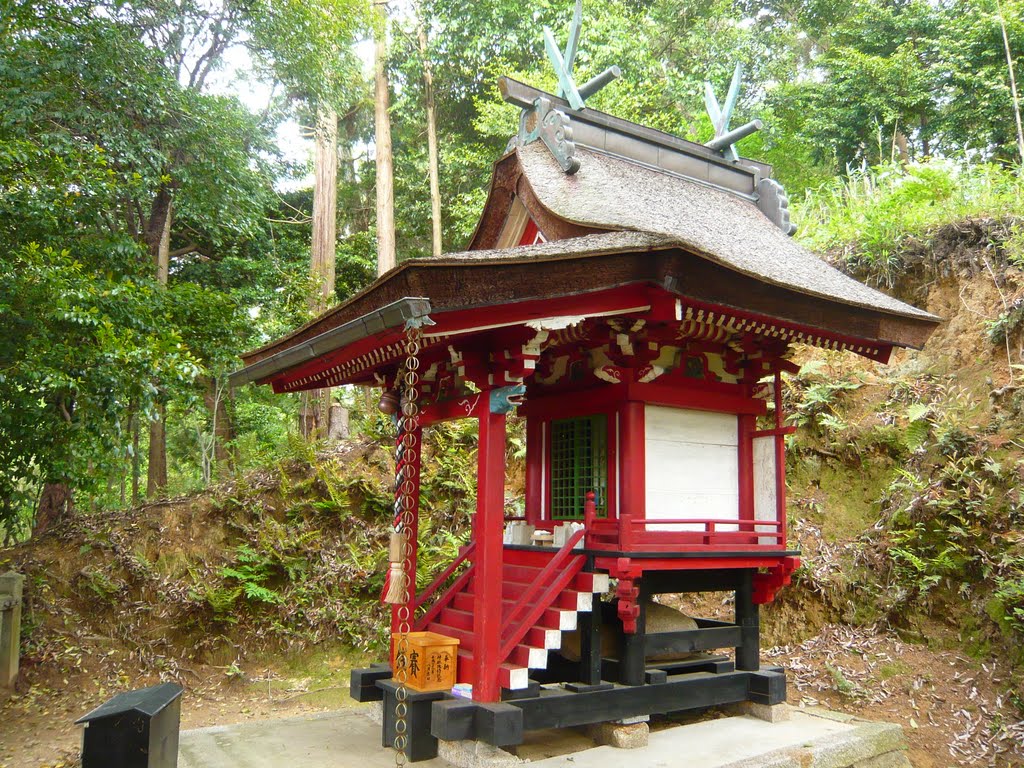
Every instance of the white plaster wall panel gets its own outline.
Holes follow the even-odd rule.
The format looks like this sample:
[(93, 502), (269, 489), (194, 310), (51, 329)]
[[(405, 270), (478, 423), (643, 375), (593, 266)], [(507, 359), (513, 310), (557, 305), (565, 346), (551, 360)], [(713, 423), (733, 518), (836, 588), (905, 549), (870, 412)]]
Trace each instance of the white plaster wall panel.
[[(735, 415), (648, 405), (645, 410), (646, 490), (646, 514), (648, 519), (736, 519), (738, 515), (738, 421)], [(649, 530), (704, 530), (703, 524), (649, 524)], [(737, 526), (721, 525), (716, 530), (737, 530)]]
[[(754, 520), (777, 520), (777, 495), (776, 472), (775, 436), (754, 438), (753, 443)], [(755, 531), (777, 532), (775, 526), (755, 526)], [(767, 537), (759, 537), (758, 544), (774, 544), (776, 539)]]

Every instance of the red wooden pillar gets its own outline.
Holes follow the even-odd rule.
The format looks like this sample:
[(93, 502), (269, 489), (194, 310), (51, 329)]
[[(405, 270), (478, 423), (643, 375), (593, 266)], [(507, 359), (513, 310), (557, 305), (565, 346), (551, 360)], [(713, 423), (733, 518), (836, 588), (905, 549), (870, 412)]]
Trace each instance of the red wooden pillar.
[[(756, 416), (749, 414), (741, 414), (738, 418), (738, 448), (737, 455), (739, 488), (738, 486), (739, 520), (751, 520), (755, 518), (754, 501), (753, 452), (753, 434), (756, 428)], [(757, 543), (757, 536), (751, 536), (750, 543)]]
[[(418, 549), (418, 519), (422, 458), (421, 454), (422, 442), (422, 427), (417, 427), (407, 434), (412, 438), (406, 438), (404, 432), (398, 436), (399, 445), (396, 449), (396, 454), (399, 458), (396, 467), (396, 516), (395, 523), (396, 529), (402, 511), (397, 505), (402, 503), (401, 485), (403, 473), (412, 481), (413, 492), (411, 498), (411, 520), (408, 530), (409, 541), (411, 549), (408, 561), (408, 593), (409, 623), (413, 624), (415, 617), (417, 557)], [(399, 630), (398, 605), (392, 605), (391, 627), (393, 633)], [(411, 446), (403, 450), (401, 444), (403, 438), (411, 442)]]
[(781, 371), (776, 369), (774, 379), (775, 431), (775, 454), (777, 519), (780, 524), (779, 531), (781, 535), (780, 544), (784, 549), (787, 539), (787, 527), (785, 464), (785, 449), (784, 418), (782, 400), (782, 386)]
[(542, 487), (544, 480), (544, 456), (546, 452), (543, 437), (543, 425), (539, 419), (528, 417), (526, 421), (526, 461), (525, 484), (525, 515), (527, 523), (536, 526), (541, 522), (543, 508)]
[(646, 489), (645, 484), (646, 473), (645, 444), (645, 403), (637, 401), (626, 401), (622, 407), (620, 445), (621, 508), (619, 510), (619, 539), (621, 548), (628, 551), (632, 546), (633, 537), (632, 520), (645, 518)]
[(483, 702), (497, 702), (500, 697), (498, 669), (503, 660), (500, 656), (502, 612), (504, 498), (506, 431), (506, 415), (486, 410), (479, 417), (477, 509), (474, 524), (474, 537), (476, 544), (474, 588), (474, 650), (475, 674), (473, 682), (473, 700)]

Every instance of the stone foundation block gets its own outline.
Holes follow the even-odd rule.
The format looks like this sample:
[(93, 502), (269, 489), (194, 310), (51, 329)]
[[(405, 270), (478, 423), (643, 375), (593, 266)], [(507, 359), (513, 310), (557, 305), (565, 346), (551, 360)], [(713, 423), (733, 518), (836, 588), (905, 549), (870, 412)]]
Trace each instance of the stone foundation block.
[(449, 741), (438, 739), (438, 757), (450, 763), (457, 768), (510, 768), (523, 764), (522, 760), (501, 748), (479, 741)]
[(641, 723), (649, 723), (650, 719), (650, 715), (641, 715), (629, 718), (625, 718), (615, 721), (618, 725), (631, 725)]
[(590, 733), (592, 737), (598, 744), (611, 746), (622, 749), (636, 749), (646, 747), (649, 741), (649, 726), (645, 721), (626, 725), (618, 723), (602, 723), (591, 726)]
[(843, 734), (838, 734), (833, 738), (814, 744), (810, 750), (815, 768), (849, 768), (853, 766), (861, 768), (860, 763), (894, 752), (902, 754), (906, 747), (903, 731), (899, 725), (885, 723), (867, 723)]
[(852, 768), (914, 768), (906, 754), (902, 751), (895, 751), (881, 755), (856, 763)]
[(790, 720), (790, 710), (788, 705), (784, 704), (769, 705), (748, 701), (730, 705), (724, 709), (732, 715), (749, 716), (771, 723), (783, 722)]

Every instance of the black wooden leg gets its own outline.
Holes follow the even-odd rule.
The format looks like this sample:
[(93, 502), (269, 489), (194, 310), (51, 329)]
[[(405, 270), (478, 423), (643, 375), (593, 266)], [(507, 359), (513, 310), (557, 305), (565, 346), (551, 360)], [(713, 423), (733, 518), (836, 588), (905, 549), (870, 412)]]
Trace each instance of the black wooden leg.
[(580, 637), (580, 682), (589, 685), (598, 685), (601, 681), (601, 607), (599, 596), (595, 595), (592, 610), (588, 613), (578, 614)]
[(622, 633), (622, 641), (620, 675), (620, 682), (624, 685), (637, 686), (645, 684), (646, 651), (645, 644), (645, 636), (647, 591), (642, 579), (635, 582), (638, 589), (637, 604), (639, 608), (635, 633)]
[[(437, 754), (437, 739), (431, 735), (431, 707), (433, 702), (444, 698), (445, 693), (426, 693), (407, 691), (406, 737), (405, 753), (411, 763), (434, 758)], [(397, 702), (395, 684), (389, 680), (382, 685), (383, 693), (383, 711), (382, 746), (394, 747), (396, 732), (395, 706)]]
[(745, 570), (735, 593), (735, 622), (741, 629), (741, 644), (736, 650), (736, 669), (746, 671), (756, 671), (760, 669), (759, 658), (759, 606), (753, 603), (753, 570)]

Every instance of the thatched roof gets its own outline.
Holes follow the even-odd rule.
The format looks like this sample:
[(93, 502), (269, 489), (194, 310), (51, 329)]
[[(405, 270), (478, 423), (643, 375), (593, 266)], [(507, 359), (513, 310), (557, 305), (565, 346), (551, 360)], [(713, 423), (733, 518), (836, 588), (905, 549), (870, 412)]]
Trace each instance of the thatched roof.
[(555, 216), (582, 225), (603, 229), (632, 230), (659, 235), (688, 250), (760, 281), (850, 305), (916, 318), (938, 318), (865, 285), (836, 269), (780, 231), (754, 204), (728, 193), (664, 171), (578, 147), (581, 169), (571, 176), (564, 173), (541, 142), (537, 142), (516, 149), (524, 174), (539, 202)]

